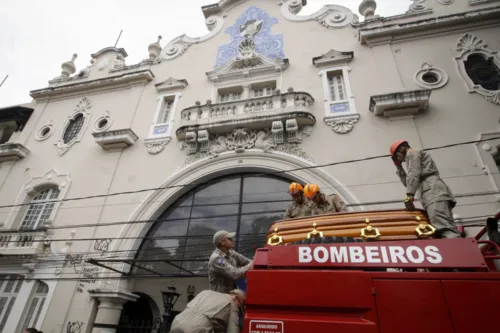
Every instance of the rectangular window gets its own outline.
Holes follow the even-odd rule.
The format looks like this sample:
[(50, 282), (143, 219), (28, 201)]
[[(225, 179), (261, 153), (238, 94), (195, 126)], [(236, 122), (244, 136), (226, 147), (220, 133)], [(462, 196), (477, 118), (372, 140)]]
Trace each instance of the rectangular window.
[(165, 99), (164, 104), (157, 120), (157, 123), (162, 124), (168, 123), (169, 117), (170, 114), (174, 103), (174, 100), (172, 99)]
[(271, 87), (264, 87), (260, 88), (256, 88), (252, 89), (252, 97), (257, 98), (257, 97), (270, 96), (272, 95), (273, 88)]
[(36, 288), (35, 292), (27, 309), (26, 314), (24, 321), (23, 328), (31, 327), (35, 327), (37, 323), (44, 305), (48, 291), (48, 287), (44, 282), (36, 281)]
[(234, 101), (241, 100), (241, 92), (232, 92), (234, 93), (229, 92), (227, 93), (220, 93), (219, 96), (219, 100), (221, 103), (224, 102), (229, 102)]
[(341, 72), (339, 73), (329, 73), (327, 79), (328, 79), (328, 83), (330, 94), (330, 100), (333, 101), (341, 101), (346, 100), (345, 85), (343, 76)]
[(0, 332), (3, 332), (5, 325), (10, 314), (23, 282), (22, 277), (16, 276), (0, 276)]

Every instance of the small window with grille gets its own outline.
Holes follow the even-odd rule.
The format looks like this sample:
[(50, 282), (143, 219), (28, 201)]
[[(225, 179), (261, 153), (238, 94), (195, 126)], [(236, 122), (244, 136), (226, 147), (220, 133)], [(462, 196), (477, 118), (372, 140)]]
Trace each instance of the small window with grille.
[(48, 289), (48, 285), (41, 281), (36, 281), (36, 287), (35, 292), (32, 297), (30, 302), (28, 302), (26, 306), (27, 306), (26, 313), (24, 321), (23, 328), (32, 327), (36, 327), (38, 321), (47, 297)]
[(50, 188), (41, 191), (33, 198), (29, 206), (20, 228), (22, 230), (34, 230), (41, 226), (51, 215), (60, 192), (58, 188)]
[(18, 276), (6, 275), (0, 275), (0, 332), (4, 332), (4, 328), (9, 316), (11, 312), (22, 285), (23, 281), (22, 277)]
[(63, 136), (63, 141), (66, 145), (67, 144), (72, 141), (77, 137), (81, 130), (83, 126), (85, 120), (83, 114), (79, 113), (74, 118), (70, 120), (68, 125), (67, 126)]

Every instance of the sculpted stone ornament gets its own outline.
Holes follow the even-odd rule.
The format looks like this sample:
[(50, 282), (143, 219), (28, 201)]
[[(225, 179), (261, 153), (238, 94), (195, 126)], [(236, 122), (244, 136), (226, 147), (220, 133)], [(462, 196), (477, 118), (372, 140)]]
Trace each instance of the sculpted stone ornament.
[(359, 121), (360, 115), (358, 114), (353, 114), (351, 115), (341, 116), (333, 118), (324, 118), (325, 123), (332, 128), (332, 130), (336, 133), (341, 134), (345, 134), (351, 132), (355, 124)]
[(147, 149), (148, 153), (155, 155), (161, 152), (165, 147), (171, 140), (171, 138), (167, 138), (165, 139), (150, 140), (144, 142)]
[(414, 2), (410, 5), (409, 10), (409, 12), (421, 11), (426, 9), (427, 8), (425, 2), (427, 1), (425, 0), (411, 0)]
[(124, 65), (125, 67), (125, 62), (124, 58), (122, 54), (118, 54), (116, 57), (116, 58), (113, 63), (112, 70), (117, 71), (123, 69)]
[[(299, 144), (302, 142), (302, 138), (310, 135), (313, 126), (304, 126), (298, 134), (286, 140), (279, 140), (277, 143), (274, 139), (275, 135), (270, 129), (255, 130), (251, 130), (243, 128), (238, 128), (226, 135), (214, 135), (210, 136), (208, 147), (208, 151), (202, 150), (200, 146), (197, 151), (189, 150), (187, 152), (188, 156), (180, 168), (183, 168), (202, 159), (210, 159), (217, 158), (220, 154), (233, 152), (238, 153), (243, 153), (249, 149), (257, 149), (267, 153), (279, 152), (293, 155), (314, 163), (310, 156), (300, 148)], [(185, 142), (181, 142), (181, 150), (190, 146)], [(201, 135), (198, 132), (198, 137)]]
[(238, 153), (244, 152), (245, 149), (248, 149), (253, 147), (255, 143), (256, 137), (256, 131), (249, 131), (248, 129), (240, 128), (235, 130), (230, 134), (229, 134), (226, 140), (228, 150), (233, 150)]
[(312, 14), (300, 16), (297, 15), (303, 7), (302, 0), (284, 0), (279, 3), (281, 6), (281, 12), (284, 18), (293, 22), (304, 22), (316, 20), (317, 21), (324, 26), (328, 28), (341, 28), (351, 24), (356, 24), (358, 20), (351, 10), (345, 7), (338, 5), (325, 5), (319, 10)]
[(223, 17), (215, 15), (207, 18), (205, 22), (208, 29), (209, 33), (204, 36), (195, 38), (190, 37), (184, 34), (174, 39), (167, 44), (163, 49), (161, 53), (160, 58), (167, 60), (171, 60), (180, 56), (188, 49), (191, 45), (201, 43), (211, 39), (217, 35), (221, 31), (223, 27)]
[[(477, 93), (484, 97), (488, 101), (497, 105), (500, 105), (500, 89), (494, 90), (487, 86), (488, 90), (483, 87), (481, 81), (476, 80), (481, 76), (477, 74), (471, 78), (471, 73), (468, 72), (466, 68), (466, 63), (470, 56), (481, 57), (484, 61), (484, 63), (480, 65), (480, 71), (495, 73), (494, 67), (500, 68), (500, 58), (497, 51), (493, 51), (487, 48), (487, 44), (479, 38), (469, 33), (465, 33), (458, 41), (456, 50), (459, 52), (459, 56), (455, 57), (459, 73), (464, 81), (470, 93)], [(476, 79), (475, 83), (472, 78)]]

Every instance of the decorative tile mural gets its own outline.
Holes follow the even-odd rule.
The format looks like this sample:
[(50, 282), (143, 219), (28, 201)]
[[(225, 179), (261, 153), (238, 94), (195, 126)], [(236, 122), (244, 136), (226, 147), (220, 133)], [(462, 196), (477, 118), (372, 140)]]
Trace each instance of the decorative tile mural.
[(231, 42), (225, 45), (219, 46), (216, 61), (215, 68), (225, 65), (230, 60), (236, 56), (242, 48), (248, 48), (249, 45), (254, 48), (256, 53), (261, 54), (271, 59), (279, 58), (284, 59), (285, 57), (283, 49), (283, 34), (272, 34), (271, 31), (273, 25), (278, 23), (278, 19), (270, 16), (262, 9), (252, 6), (247, 9), (237, 20), (233, 25), (227, 28), (225, 32), (231, 36)]

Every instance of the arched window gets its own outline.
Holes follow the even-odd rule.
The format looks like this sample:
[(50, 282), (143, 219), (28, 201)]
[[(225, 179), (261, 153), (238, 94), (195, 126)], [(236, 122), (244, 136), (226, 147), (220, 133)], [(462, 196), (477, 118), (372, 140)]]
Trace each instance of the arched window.
[(23, 282), (23, 280), (21, 276), (0, 275), (0, 331), (2, 333), (6, 323), (18, 295)]
[(30, 302), (27, 303), (26, 313), (24, 321), (23, 328), (36, 327), (37, 323), (46, 300), (47, 295), (48, 291), (48, 285), (41, 281), (36, 281), (36, 288)]
[(145, 263), (141, 265), (148, 270), (138, 269), (133, 274), (149, 274), (153, 271), (162, 274), (207, 274), (207, 261), (214, 248), (212, 240), (215, 232), (222, 229), (237, 233), (235, 241), (235, 250), (249, 257), (253, 256), (255, 249), (264, 245), (267, 232), (272, 222), (282, 218), (286, 207), (292, 201), (287, 192), (290, 181), (275, 177), (250, 174), (242, 174), (209, 181), (207, 184), (194, 189), (187, 193), (163, 213), (149, 232), (137, 255), (138, 259), (163, 259), (170, 262), (154, 262), (154, 267)]
[(58, 188), (48, 188), (39, 192), (32, 200), (21, 225), (20, 229), (25, 230), (32, 230), (36, 229), (42, 225), (50, 217), (60, 192)]
[(500, 90), (500, 71), (493, 61), (493, 58), (486, 59), (484, 55), (475, 53), (468, 56), (466, 61), (464, 63), (467, 74), (474, 84), (480, 86), (484, 89), (489, 91), (493, 91)]

